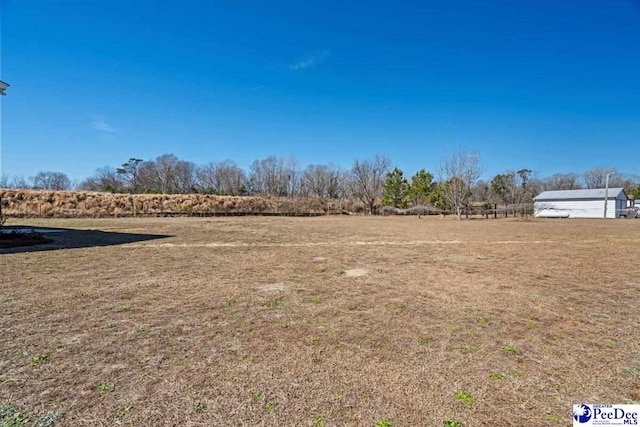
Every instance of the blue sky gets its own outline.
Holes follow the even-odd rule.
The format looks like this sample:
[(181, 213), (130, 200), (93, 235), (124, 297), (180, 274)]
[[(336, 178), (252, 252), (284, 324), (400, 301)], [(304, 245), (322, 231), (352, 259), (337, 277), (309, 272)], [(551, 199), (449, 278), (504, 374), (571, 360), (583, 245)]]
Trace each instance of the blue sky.
[(2, 0), (2, 79), (12, 85), (2, 101), (3, 173), (28, 177), (40, 170), (64, 171), (74, 179), (84, 178), (103, 165), (118, 166), (130, 157), (149, 159), (168, 152), (197, 163), (233, 159), (246, 168), (253, 160), (271, 155), (294, 155), (301, 165), (332, 162), (348, 168), (354, 159), (385, 153), (409, 175), (423, 167), (434, 171), (442, 157), (459, 149), (479, 151), (488, 178), (503, 170), (528, 167), (542, 176), (561, 171), (579, 171), (606, 164), (626, 173), (640, 173), (640, 0), (574, 0), (324, 1), (320, 2), (290, 1), (25, 0)]

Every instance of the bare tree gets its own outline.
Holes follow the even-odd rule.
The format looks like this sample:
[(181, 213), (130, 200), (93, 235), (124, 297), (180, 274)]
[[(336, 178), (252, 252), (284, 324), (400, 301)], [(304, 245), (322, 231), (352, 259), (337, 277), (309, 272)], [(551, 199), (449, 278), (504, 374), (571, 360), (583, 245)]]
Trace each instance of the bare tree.
[(306, 195), (311, 195), (319, 197), (338, 198), (340, 191), (341, 170), (337, 166), (331, 165), (315, 165), (311, 164), (301, 173), (301, 191)]
[[(527, 185), (528, 192), (532, 199), (531, 202), (533, 202), (533, 197), (534, 197), (543, 191), (545, 191), (544, 184), (542, 179), (538, 178), (534, 174), (530, 179), (529, 183)], [(574, 189), (579, 189), (580, 185), (576, 183), (576, 188)]]
[(605, 187), (606, 175), (612, 172), (615, 172), (615, 169), (611, 168), (601, 167), (596, 167), (583, 172), (583, 179), (586, 185), (586, 187), (590, 189), (603, 188)]
[(113, 167), (105, 166), (96, 170), (94, 175), (86, 179), (80, 183), (79, 188), (86, 191), (99, 191), (116, 193), (124, 191), (125, 184), (122, 179), (122, 177)]
[(176, 193), (188, 194), (197, 192), (197, 178), (196, 173), (197, 167), (193, 162), (187, 161), (178, 161), (175, 166), (175, 170), (173, 186), (173, 191)]
[(231, 160), (228, 160), (223, 162), (219, 165), (220, 187), (222, 194), (235, 195), (241, 195), (246, 193), (247, 183), (247, 176), (244, 170)]
[(230, 160), (216, 163), (209, 163), (199, 168), (197, 172), (198, 184), (203, 192), (225, 195), (240, 195), (246, 193), (247, 181), (246, 172), (234, 162)]
[(479, 155), (475, 152), (458, 151), (442, 161), (440, 167), (441, 181), (445, 183), (442, 185), (443, 195), (446, 201), (456, 214), (460, 221), (463, 209), (471, 194), (471, 189), (480, 177), (483, 171), (479, 163)]
[(254, 161), (250, 167), (250, 178), (249, 178), (251, 189), (254, 193), (273, 196), (290, 196), (294, 195), (297, 189), (297, 163), (293, 157), (280, 157), (270, 156), (264, 159)]
[(351, 175), (351, 171), (349, 170), (338, 169), (337, 178), (335, 184), (335, 188), (333, 189), (330, 197), (332, 198), (339, 199), (341, 203), (346, 202), (354, 197), (352, 193)]
[(219, 174), (218, 171), (218, 164), (213, 162), (209, 162), (208, 164), (200, 166), (197, 171), (197, 175), (198, 183), (201, 192), (211, 194), (222, 194), (220, 187), (221, 187)]
[(138, 165), (137, 176), (137, 191), (154, 193), (171, 194), (179, 192), (177, 182), (178, 178), (177, 173), (178, 168), (181, 161), (173, 154), (164, 154), (151, 161), (144, 161)]
[(373, 214), (382, 195), (384, 187), (385, 177), (391, 166), (391, 161), (388, 157), (380, 155), (376, 155), (372, 160), (355, 160), (351, 170), (350, 179), (351, 194), (362, 202), (365, 206), (369, 213)]
[(9, 184), (9, 187), (15, 189), (28, 189), (33, 187), (33, 186), (29, 181), (29, 180), (24, 178), (24, 176), (20, 175), (21, 176), (15, 175)]
[(545, 190), (572, 190), (581, 188), (579, 181), (579, 175), (572, 173), (555, 173), (542, 182), (544, 182)]
[(318, 165), (310, 164), (301, 174), (301, 186), (300, 191), (305, 196), (325, 197), (327, 188), (327, 170), (325, 165)]
[(172, 154), (164, 154), (151, 161), (146, 161), (137, 165), (137, 174), (136, 178), (137, 186), (137, 191), (167, 194), (183, 193), (191, 193), (197, 191), (196, 165), (191, 162), (181, 160), (176, 156)]
[[(157, 167), (156, 163), (153, 161), (144, 161), (138, 165), (136, 181), (137, 183), (136, 192), (143, 193), (163, 193), (163, 188), (162, 183), (159, 181)], [(168, 193), (168, 190), (164, 191)]]
[(638, 186), (639, 178), (640, 177), (632, 175), (619, 173), (620, 174), (613, 175), (610, 179), (610, 187), (619, 188), (624, 188), (628, 194)]
[(71, 186), (71, 181), (67, 175), (61, 172), (44, 171), (40, 171), (34, 176), (33, 181), (33, 187), (37, 189), (58, 190), (68, 190)]
[(157, 189), (162, 193), (173, 193), (177, 192), (176, 179), (176, 171), (178, 166), (179, 160), (174, 154), (165, 154), (156, 158), (152, 165), (155, 172)]

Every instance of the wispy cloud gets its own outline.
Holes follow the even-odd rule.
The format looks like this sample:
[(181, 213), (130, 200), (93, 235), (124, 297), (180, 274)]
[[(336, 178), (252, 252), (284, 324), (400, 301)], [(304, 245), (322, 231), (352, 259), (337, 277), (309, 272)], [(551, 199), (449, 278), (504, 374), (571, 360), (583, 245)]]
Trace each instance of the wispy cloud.
[(109, 124), (106, 116), (98, 115), (93, 115), (90, 119), (89, 126), (93, 129), (101, 132), (110, 133), (117, 133), (117, 128), (116, 128)]
[(294, 63), (288, 67), (295, 70), (301, 70), (309, 68), (319, 64), (325, 61), (330, 54), (330, 52), (326, 50), (318, 51), (306, 55)]

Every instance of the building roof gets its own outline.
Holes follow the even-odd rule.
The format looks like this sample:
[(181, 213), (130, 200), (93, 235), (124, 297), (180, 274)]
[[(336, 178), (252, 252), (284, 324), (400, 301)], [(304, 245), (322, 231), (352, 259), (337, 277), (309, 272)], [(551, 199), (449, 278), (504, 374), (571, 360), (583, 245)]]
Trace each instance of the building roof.
[[(585, 199), (604, 199), (605, 195), (605, 189), (598, 189), (563, 190), (551, 191), (544, 191), (533, 199), (537, 201), (544, 200), (562, 200)], [(626, 200), (627, 196), (623, 188), (609, 188), (608, 193), (608, 198), (617, 198), (622, 192)]]

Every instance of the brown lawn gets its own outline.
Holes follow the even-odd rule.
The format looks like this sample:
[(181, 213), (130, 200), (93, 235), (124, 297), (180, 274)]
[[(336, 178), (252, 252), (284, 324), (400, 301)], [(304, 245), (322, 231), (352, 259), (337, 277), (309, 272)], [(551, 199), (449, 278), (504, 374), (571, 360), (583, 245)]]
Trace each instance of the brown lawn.
[(459, 420), (462, 426), (569, 426), (573, 403), (622, 403), (640, 400), (640, 220), (481, 220), (457, 221), (449, 218), (383, 217), (245, 218), (186, 219), (24, 220), (30, 224), (77, 229), (50, 236), (54, 244), (0, 251), (0, 406), (31, 413), (30, 427), (41, 414), (56, 411), (65, 415), (57, 425), (70, 426), (241, 426), (442, 426), (446, 419)]

